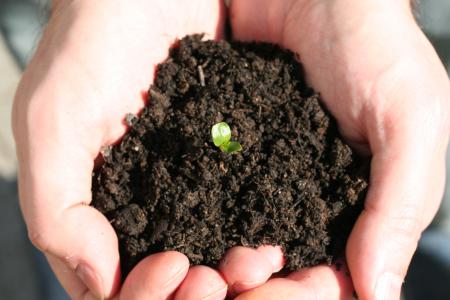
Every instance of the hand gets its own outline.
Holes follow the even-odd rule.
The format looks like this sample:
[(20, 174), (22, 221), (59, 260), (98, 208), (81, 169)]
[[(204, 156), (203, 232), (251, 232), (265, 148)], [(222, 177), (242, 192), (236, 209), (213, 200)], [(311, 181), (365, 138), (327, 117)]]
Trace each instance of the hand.
[[(445, 154), (449, 136), (450, 88), (446, 73), (434, 50), (416, 24), (411, 11), (409, 0), (363, 0), (359, 1), (339, 0), (334, 1), (318, 0), (233, 0), (231, 6), (231, 20), (234, 37), (241, 40), (256, 40), (276, 43), (297, 53), (305, 69), (308, 81), (321, 95), (326, 105), (337, 120), (343, 137), (361, 153), (372, 155), (370, 186), (364, 209), (352, 232), (347, 245), (346, 256), (355, 289), (361, 299), (398, 299), (402, 282), (422, 231), (430, 223), (438, 208), (443, 191), (445, 171)], [(241, 295), (238, 299), (276, 299), (270, 296), (275, 294), (277, 299), (347, 299), (351, 296), (347, 281), (329, 267), (321, 266), (289, 275), (288, 279), (274, 279), (262, 286)]]
[(211, 299), (224, 299), (229, 284), (231, 291), (239, 292), (264, 283), (271, 274), (282, 267), (281, 252), (278, 248), (262, 247), (257, 250), (238, 247), (230, 250), (220, 268), (222, 275), (210, 268), (198, 266), (189, 269), (188, 258), (177, 252), (159, 253), (146, 258), (134, 268), (121, 288), (117, 238), (113, 229), (105, 217), (89, 205), (91, 201), (91, 176), (95, 161), (102, 146), (112, 144), (122, 136), (126, 129), (123, 121), (127, 113), (137, 113), (143, 106), (142, 93), (146, 92), (153, 78), (156, 65), (167, 57), (169, 47), (176, 39), (192, 33), (206, 33), (206, 38), (220, 38), (223, 30), (224, 7), (221, 0), (170, 1), (142, 0), (131, 3), (116, 0), (78, 1), (54, 1), (53, 13), (36, 53), (25, 73), (18, 89), (13, 110), (13, 129), (18, 149), (20, 202), (31, 240), (36, 247), (43, 251), (61, 283), (73, 299), (112, 298), (115, 294), (122, 299), (165, 299), (173, 296), (177, 299), (199, 299), (207, 296)]
[[(169, 47), (176, 39), (192, 33), (205, 32), (208, 38), (220, 37), (223, 25), (223, 8), (219, 0), (129, 1), (107, 0), (85, 1), (61, 1), (56, 2), (52, 15), (36, 54), (24, 75), (17, 92), (13, 114), (13, 128), (18, 150), (20, 202), (31, 240), (44, 253), (61, 283), (73, 299), (109, 298), (117, 293), (120, 287), (119, 255), (116, 235), (105, 217), (89, 205), (91, 198), (91, 176), (95, 160), (101, 147), (117, 141), (125, 132), (124, 120), (126, 113), (137, 113), (144, 104), (142, 96), (152, 81), (156, 65), (167, 57)], [(178, 289), (178, 295), (188, 294), (196, 300), (211, 293), (226, 294), (226, 284), (216, 271), (205, 267), (195, 267), (188, 272), (189, 263), (186, 257), (176, 251), (152, 255), (141, 262), (130, 274), (120, 292), (121, 299), (164, 299), (175, 291), (184, 279), (183, 286)]]

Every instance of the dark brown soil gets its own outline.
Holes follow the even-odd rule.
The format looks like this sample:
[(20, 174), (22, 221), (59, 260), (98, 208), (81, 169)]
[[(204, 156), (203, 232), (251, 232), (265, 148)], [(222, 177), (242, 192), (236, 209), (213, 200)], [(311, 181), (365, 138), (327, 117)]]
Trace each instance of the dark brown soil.
[[(127, 274), (138, 261), (149, 254), (171, 249), (185, 253), (193, 264), (217, 265), (226, 250), (235, 245), (256, 247), (262, 244), (280, 244), (285, 251), (287, 271), (330, 261), (342, 254), (349, 233), (362, 207), (367, 187), (368, 161), (357, 158), (349, 147), (340, 138), (334, 120), (320, 103), (320, 98), (305, 84), (302, 71), (293, 54), (268, 44), (251, 44), (205, 41), (197, 36), (183, 39), (171, 52), (170, 58), (159, 66), (156, 79), (149, 91), (149, 104), (138, 117), (129, 114), (125, 120), (131, 127), (120, 144), (104, 152), (105, 162), (93, 175), (93, 205), (108, 217), (119, 237), (123, 273)], [(211, 126), (222, 121), (228, 122), (232, 130), (232, 140), (242, 143), (243, 151), (233, 154), (222, 153), (211, 141)]]

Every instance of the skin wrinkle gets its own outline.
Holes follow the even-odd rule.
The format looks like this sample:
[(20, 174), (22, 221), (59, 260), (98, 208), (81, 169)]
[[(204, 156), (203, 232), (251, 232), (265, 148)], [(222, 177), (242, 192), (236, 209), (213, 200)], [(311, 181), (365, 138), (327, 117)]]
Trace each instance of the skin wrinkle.
[(225, 287), (221, 289), (216, 291), (209, 295), (201, 299), (202, 300), (207, 300), (216, 299), (217, 296), (225, 292), (228, 288), (228, 286), (225, 286)]
[[(376, 76), (374, 80), (369, 82), (369, 87), (366, 88), (368, 92), (361, 92), (364, 94), (363, 99), (365, 99), (365, 104), (361, 110), (369, 113), (360, 113), (360, 120), (361, 124), (364, 124), (365, 134), (370, 142), (370, 146), (372, 153), (374, 153), (386, 147), (386, 143), (389, 143), (390, 139), (385, 131), (392, 132), (391, 124), (393, 125), (397, 124), (397, 120), (393, 120), (393, 122), (387, 121), (387, 115), (391, 115), (390, 111), (394, 104), (394, 103), (386, 101), (386, 97), (380, 94), (380, 86), (386, 87), (380, 81), (386, 79), (387, 74), (395, 73), (395, 69), (401, 69), (403, 66), (396, 62), (391, 62), (391, 64), (382, 69)], [(365, 116), (372, 116), (368, 118)]]
[[(282, 26), (279, 30), (279, 32), (278, 36), (280, 37), (278, 41), (275, 37), (274, 40), (274, 43), (284, 45), (285, 38), (285, 28), (287, 28), (287, 24), (291, 21), (289, 17), (290, 16), (292, 11), (295, 6), (295, 1), (291, 1), (289, 5), (287, 6), (283, 12), (283, 17), (281, 17), (282, 22)], [(276, 37), (278, 35), (273, 35)]]
[[(283, 22), (284, 28), (281, 30), (282, 34), (281, 42), (284, 47), (294, 50), (294, 45), (301, 43), (301, 36), (308, 36), (301, 33), (302, 28), (298, 28), (297, 24), (298, 20), (304, 19), (306, 14), (312, 14), (316, 11), (316, 7), (322, 4), (318, 1), (311, 1), (303, 2), (303, 5), (293, 5), (294, 3), (299, 4), (294, 1), (290, 2), (292, 3), (290, 9), (288, 10)], [(293, 33), (297, 31), (301, 32), (298, 35)], [(302, 53), (297, 52), (301, 58)], [(314, 25), (313, 23), (308, 25)], [(292, 43), (293, 37), (295, 37)], [(315, 21), (315, 18), (312, 19)]]
[[(31, 224), (28, 224), (28, 227), (30, 238), (34, 245), (36, 246), (44, 252), (51, 251), (52, 245), (52, 241), (48, 238), (54, 236), (53, 233), (55, 231), (55, 227), (49, 226), (46, 224), (59, 224), (60, 216), (63, 215), (67, 208), (64, 205), (56, 207), (55, 211), (50, 214), (45, 210), (33, 210), (34, 213), (30, 216), (28, 216), (28, 220), (33, 220)], [(38, 197), (34, 199), (39, 199), (39, 191), (34, 190), (33, 197)], [(43, 196), (40, 198), (45, 201), (47, 197)], [(66, 194), (65, 194), (66, 199), (71, 198)], [(40, 201), (35, 201), (39, 205)], [(45, 195), (45, 191), (41, 194)]]
[[(372, 128), (367, 133), (377, 133), (377, 136), (371, 136), (372, 144), (376, 145), (377, 149), (372, 149), (375, 151), (383, 149), (389, 141), (393, 138), (392, 134), (403, 131), (410, 126), (408, 124), (419, 120), (418, 118), (414, 118), (415, 110), (410, 111), (400, 110), (396, 109), (395, 105), (399, 103), (389, 102), (385, 100), (397, 94), (396, 87), (399, 86), (398, 82), (402, 80), (404, 70), (409, 64), (414, 62), (414, 58), (406, 62), (404, 57), (401, 63), (397, 63), (383, 71), (384, 72), (377, 77), (383, 80), (377, 81), (372, 87), (370, 95), (367, 99), (379, 99), (371, 102), (371, 108), (372, 112), (376, 117), (372, 120), (366, 120), (366, 127), (370, 126), (370, 123), (380, 124)], [(436, 116), (441, 114), (441, 106), (437, 100), (431, 104), (434, 109), (430, 110), (430, 106), (425, 112), (421, 112), (419, 116), (422, 126), (426, 128), (432, 128), (434, 123), (436, 123)], [(433, 137), (434, 130), (425, 136), (430, 140), (424, 143), (425, 145), (431, 143), (435, 140), (439, 140), (437, 136)], [(387, 91), (382, 94), (387, 96), (379, 95), (379, 91)], [(400, 112), (396, 115), (392, 112)], [(391, 135), (386, 135), (387, 131)]]
[[(357, 124), (361, 124), (365, 123), (360, 119), (365, 117), (360, 112), (364, 110), (364, 106), (369, 105), (374, 102), (378, 102), (374, 96), (378, 91), (378, 82), (380, 78), (384, 78), (388, 71), (392, 70), (392, 68), (395, 64), (394, 59), (383, 66), (373, 77), (374, 79), (367, 81), (368, 86), (364, 85), (363, 86), (361, 91), (356, 90), (352, 90), (351, 94), (353, 95), (352, 104), (351, 114), (353, 119), (355, 119)], [(369, 26), (368, 22), (361, 27), (361, 31), (364, 31), (365, 26)], [(367, 126), (365, 134), (367, 137)], [(381, 127), (377, 127), (377, 129), (381, 129)], [(351, 56), (355, 55), (352, 52)], [(373, 105), (374, 109), (377, 106)], [(365, 79), (359, 79), (362, 81)], [(364, 77), (364, 74), (361, 76)], [(376, 104), (379, 105), (379, 103)]]
[[(411, 247), (415, 247), (420, 236), (423, 213), (424, 209), (423, 210), (424, 202), (414, 203), (408, 203), (409, 196), (406, 194), (400, 199), (398, 199), (397, 209), (392, 209), (392, 211), (387, 211), (372, 201), (366, 201), (365, 205), (364, 214), (371, 214), (375, 219), (377, 215), (380, 220), (384, 219), (388, 222), (382, 223), (384, 234), (378, 237), (383, 238), (387, 235), (394, 235), (398, 238), (389, 240), (391, 244), (387, 244), (383, 241), (380, 240), (379, 243), (385, 243), (383, 252), (384, 260), (392, 259), (392, 255), (401, 255), (403, 258), (403, 252), (396, 249), (407, 249)], [(402, 265), (398, 265), (395, 273), (402, 277), (405, 275), (406, 269), (399, 269)], [(382, 196), (374, 196), (372, 192), (367, 199), (378, 198)], [(385, 266), (380, 266), (378, 272), (386, 268)], [(374, 180), (381, 179), (371, 176)], [(379, 185), (379, 183), (370, 183), (374, 185)]]
[[(365, 201), (364, 210), (365, 212), (381, 219), (387, 215), (388, 215), (388, 223), (383, 224), (383, 226), (389, 229), (395, 229), (402, 236), (416, 240), (417, 233), (420, 232), (422, 222), (422, 218), (420, 215), (423, 211), (423, 203), (417, 203), (414, 206), (412, 203), (408, 203), (407, 199), (409, 199), (408, 195), (403, 195), (402, 198), (397, 200), (402, 205), (398, 205), (401, 209), (399, 214), (397, 210), (391, 211), (387, 211), (383, 209), (385, 207), (380, 207), (377, 202), (370, 201), (373, 198), (380, 198), (380, 195), (373, 195), (373, 191), (367, 198), (369, 201)], [(375, 176), (370, 177), (374, 180), (380, 180)], [(375, 185), (379, 185), (379, 183), (372, 183)], [(383, 177), (381, 180), (385, 180)]]
[[(371, 121), (366, 120), (367, 113), (361, 113), (364, 111), (372, 110), (376, 108), (381, 110), (380, 116), (384, 114), (383, 110), (380, 106), (379, 100), (382, 100), (378, 97), (373, 96), (380, 90), (377, 81), (381, 78), (385, 78), (387, 73), (391, 72), (397, 61), (393, 59), (390, 63), (388, 63), (377, 72), (377, 75), (373, 76), (375, 79), (369, 81), (364, 85), (362, 90), (352, 90), (350, 99), (353, 99), (353, 105), (351, 105), (351, 118), (355, 119), (355, 122), (361, 124), (366, 124), (364, 132), (357, 135), (362, 136), (372, 132), (367, 129), (367, 123)], [(372, 33), (364, 33), (366, 27), (371, 28), (371, 21), (364, 19), (364, 23), (362, 26), (358, 26), (358, 33), (354, 32), (353, 34), (365, 36)], [(379, 132), (383, 136), (384, 127), (380, 125), (375, 127), (376, 128), (373, 132)], [(346, 80), (350, 83), (353, 82), (352, 77)], [(349, 53), (348, 55), (352, 58), (356, 55), (355, 54)], [(384, 140), (386, 139), (380, 138), (377, 140)], [(351, 67), (358, 69), (358, 65), (357, 67)], [(364, 98), (364, 102), (360, 100)], [(380, 47), (384, 47), (381, 44)], [(357, 74), (355, 78), (358, 78)], [(362, 77), (366, 77), (363, 74)], [(377, 98), (378, 100), (372, 100)]]

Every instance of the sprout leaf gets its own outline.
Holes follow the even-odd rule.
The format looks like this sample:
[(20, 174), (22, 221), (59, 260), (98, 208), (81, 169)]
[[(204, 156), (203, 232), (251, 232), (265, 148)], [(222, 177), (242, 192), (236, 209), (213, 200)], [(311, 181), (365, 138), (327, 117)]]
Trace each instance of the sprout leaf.
[(231, 137), (231, 130), (228, 124), (224, 122), (221, 122), (214, 125), (211, 130), (212, 139), (215, 146), (219, 147), (222, 151), (228, 153), (232, 153), (237, 152), (242, 150), (242, 147), (240, 143), (234, 141), (230, 141)]
[(228, 124), (224, 122), (221, 122), (214, 125), (211, 130), (212, 139), (215, 146), (219, 147), (229, 142), (231, 138), (231, 132), (230, 128)]
[(242, 150), (242, 147), (240, 143), (234, 141), (227, 143), (226, 149), (222, 149), (222, 147), (221, 146), (221, 150), (227, 153), (230, 153), (237, 152)]

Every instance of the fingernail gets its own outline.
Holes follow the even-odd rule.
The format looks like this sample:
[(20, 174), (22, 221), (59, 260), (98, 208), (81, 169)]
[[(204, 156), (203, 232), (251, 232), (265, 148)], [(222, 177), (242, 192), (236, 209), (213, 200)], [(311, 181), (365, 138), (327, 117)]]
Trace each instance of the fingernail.
[(95, 299), (104, 299), (103, 288), (103, 284), (101, 279), (99, 275), (91, 268), (84, 264), (79, 264), (75, 271), (75, 272), (79, 278), (86, 286), (89, 290), (94, 300)]
[(403, 281), (399, 276), (389, 272), (386, 272), (379, 277), (376, 284), (375, 293), (375, 300), (389, 300), (393, 299), (397, 300), (400, 298), (401, 288)]

